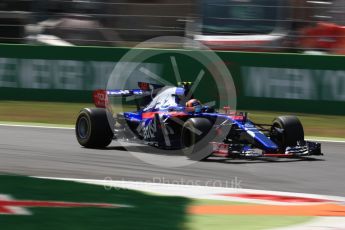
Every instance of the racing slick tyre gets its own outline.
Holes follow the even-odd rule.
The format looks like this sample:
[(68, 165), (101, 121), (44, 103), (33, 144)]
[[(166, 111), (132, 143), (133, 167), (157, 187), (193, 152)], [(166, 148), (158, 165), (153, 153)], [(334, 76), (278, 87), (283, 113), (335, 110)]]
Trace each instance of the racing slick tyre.
[(106, 109), (98, 108), (85, 108), (80, 111), (77, 119), (75, 128), (76, 134), (77, 139), (80, 145), (89, 148), (104, 148), (110, 144), (112, 140), (114, 135), (111, 127), (115, 124), (112, 121), (112, 117), (110, 113)]
[(215, 133), (212, 129), (213, 123), (209, 119), (205, 118), (189, 118), (184, 124), (182, 129), (181, 142), (183, 150), (186, 156), (191, 160), (200, 161), (204, 160), (209, 157), (212, 153), (212, 147), (209, 143), (215, 137)]
[(270, 135), (272, 140), (277, 144), (278, 144), (280, 151), (286, 152), (285, 151), (286, 147), (291, 146), (295, 146), (300, 142), (304, 142), (304, 132), (303, 127), (299, 119), (295, 116), (278, 116), (273, 122)]

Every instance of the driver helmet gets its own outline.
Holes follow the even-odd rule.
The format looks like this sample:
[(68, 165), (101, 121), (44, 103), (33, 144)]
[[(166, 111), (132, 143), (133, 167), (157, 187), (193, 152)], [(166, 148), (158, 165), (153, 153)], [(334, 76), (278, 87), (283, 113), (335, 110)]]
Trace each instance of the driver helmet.
[(202, 106), (200, 101), (196, 99), (190, 99), (190, 100), (186, 102), (186, 107), (188, 111), (193, 112), (201, 112), (201, 110)]

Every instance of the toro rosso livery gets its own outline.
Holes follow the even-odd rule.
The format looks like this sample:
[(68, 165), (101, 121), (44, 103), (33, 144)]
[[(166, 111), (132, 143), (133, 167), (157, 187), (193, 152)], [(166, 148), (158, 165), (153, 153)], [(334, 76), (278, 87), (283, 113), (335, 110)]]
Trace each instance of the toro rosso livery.
[[(201, 104), (198, 100), (193, 98), (190, 88), (191, 83), (181, 83), (181, 87), (163, 86), (139, 82), (139, 89), (123, 90), (98, 90), (94, 92), (94, 101), (97, 108), (81, 110), (76, 123), (76, 134), (78, 142), (83, 146), (91, 148), (103, 148), (109, 145), (113, 139), (119, 139), (135, 141), (164, 149), (180, 149), (192, 160), (202, 160), (210, 156), (236, 158), (265, 157), (301, 157), (313, 155), (322, 155), (320, 143), (305, 141), (303, 127), (296, 116), (281, 116), (276, 118), (272, 124), (258, 124), (250, 120), (245, 112), (239, 112), (231, 111), (229, 107), (224, 107), (224, 113), (217, 112), (214, 108)], [(136, 101), (137, 111), (113, 114), (109, 102), (114, 97), (125, 97)]]

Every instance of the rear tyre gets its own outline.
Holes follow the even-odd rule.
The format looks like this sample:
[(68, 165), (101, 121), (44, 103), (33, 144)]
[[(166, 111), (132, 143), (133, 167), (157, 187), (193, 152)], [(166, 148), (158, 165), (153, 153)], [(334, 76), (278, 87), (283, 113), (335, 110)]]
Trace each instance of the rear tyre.
[(295, 146), (299, 143), (304, 141), (304, 132), (303, 127), (299, 119), (295, 116), (280, 116), (275, 119), (272, 126), (270, 135), (272, 140), (277, 144), (278, 144), (280, 151), (286, 152), (285, 151), (286, 147), (291, 146)]
[(98, 108), (86, 108), (81, 110), (78, 116), (76, 123), (75, 130), (77, 139), (80, 145), (89, 148), (104, 148), (110, 144), (112, 140), (114, 135), (111, 127), (113, 127), (112, 117), (110, 113), (106, 109)]
[(189, 118), (184, 124), (182, 129), (181, 142), (183, 150), (185, 154), (189, 159), (197, 161), (205, 160), (207, 158), (212, 154), (212, 147), (209, 143), (215, 137), (215, 133), (212, 129), (213, 123), (209, 119), (203, 118)]

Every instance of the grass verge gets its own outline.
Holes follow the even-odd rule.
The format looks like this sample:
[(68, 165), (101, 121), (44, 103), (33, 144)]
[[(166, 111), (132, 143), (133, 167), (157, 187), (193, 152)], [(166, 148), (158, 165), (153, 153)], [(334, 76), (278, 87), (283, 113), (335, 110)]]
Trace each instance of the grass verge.
[(276, 228), (289, 226), (291, 225), (300, 224), (312, 219), (314, 217), (298, 216), (264, 216), (242, 215), (192, 215), (188, 217), (187, 229), (208, 230), (225, 229), (248, 230), (260, 230)]
[[(42, 102), (3, 101), (0, 101), (0, 121), (9, 122), (18, 122), (39, 123), (65, 125), (73, 125), (80, 110), (85, 107), (93, 107), (93, 104), (77, 103)], [(345, 138), (345, 116), (322, 115), (316, 114), (291, 113), (277, 112), (249, 111), (249, 118), (258, 123), (264, 123), (271, 124), (274, 117), (282, 115), (297, 115), (303, 123), (306, 136), (333, 137), (338, 138)]]
[(305, 135), (308, 136), (332, 137), (339, 138), (345, 138), (345, 116), (326, 115), (314, 114), (297, 113), (277, 112), (249, 111), (249, 117), (257, 123), (264, 123), (271, 124), (274, 118), (278, 116), (285, 115), (294, 115), (298, 116), (302, 123), (304, 127)]
[[(277, 215), (273, 216), (265, 215), (228, 215), (200, 214), (196, 214), (194, 215), (188, 215), (187, 220), (186, 228), (192, 230), (207, 230), (226, 229), (253, 230), (260, 230), (276, 228), (283, 227), (300, 224), (304, 223), (313, 219), (315, 217), (307, 216), (281, 216)], [(215, 200), (197, 199), (193, 199), (190, 204), (191, 205), (199, 206), (216, 205), (230, 205), (235, 207), (237, 206), (248, 205), (249, 203), (242, 202), (238, 202)]]

